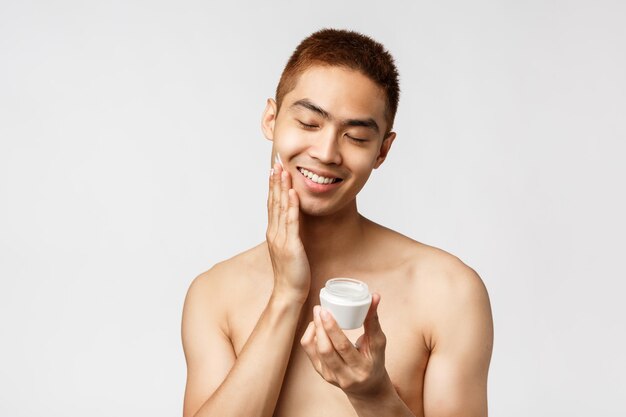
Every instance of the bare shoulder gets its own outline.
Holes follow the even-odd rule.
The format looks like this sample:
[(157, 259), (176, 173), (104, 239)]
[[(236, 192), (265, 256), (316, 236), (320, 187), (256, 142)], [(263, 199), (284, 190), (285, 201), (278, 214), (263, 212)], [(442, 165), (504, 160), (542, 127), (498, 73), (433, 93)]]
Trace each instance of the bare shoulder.
[(458, 347), (462, 339), (466, 341), (472, 339), (468, 332), (482, 339), (477, 343), (485, 343), (485, 352), (490, 351), (493, 337), (493, 325), (491, 307), (487, 289), (483, 281), (476, 271), (457, 257), (439, 248), (422, 244), (418, 244), (415, 249), (415, 258), (413, 262), (414, 272), (418, 278), (415, 290), (420, 293), (419, 298), (420, 302), (419, 313), (428, 324), (427, 329), (426, 339), (431, 350), (441, 346), (444, 341), (448, 344), (456, 343)]
[(258, 245), (236, 255), (230, 258), (217, 263), (208, 270), (198, 275), (190, 285), (190, 289), (195, 288), (201, 291), (210, 289), (220, 291), (226, 289), (234, 289), (243, 284), (248, 284), (247, 280), (251, 277), (258, 276), (259, 273), (266, 271), (268, 267), (271, 267), (267, 253), (265, 242)]
[(202, 308), (213, 317), (223, 323), (223, 315), (227, 313), (227, 307), (233, 303), (233, 298), (254, 290), (261, 286), (267, 286), (258, 278), (263, 276), (268, 267), (272, 268), (267, 256), (267, 249), (264, 242), (230, 258), (215, 264), (211, 268), (195, 277), (189, 287), (185, 302), (185, 308)]
[(454, 255), (441, 249), (415, 240), (400, 233), (369, 221), (370, 227), (376, 231), (374, 233), (377, 247), (384, 246), (387, 253), (386, 259), (393, 259), (395, 263), (400, 264), (411, 270), (411, 275), (418, 276), (425, 281), (424, 284), (460, 286), (482, 284), (482, 280), (474, 270)]
[(416, 272), (422, 279), (422, 284), (430, 287), (434, 290), (440, 291), (451, 296), (485, 291), (486, 290), (482, 280), (475, 270), (466, 264), (458, 257), (442, 249), (421, 243), (416, 242), (413, 251), (412, 264)]
[(484, 334), (490, 334), (492, 326), (491, 309), (488, 292), (481, 278), (476, 271), (456, 256), (442, 249), (419, 242), (392, 230), (381, 227), (381, 237), (391, 249), (389, 253), (399, 258), (405, 275), (413, 282), (407, 287), (412, 289), (416, 309), (422, 323), (428, 323), (429, 338), (433, 344), (446, 330), (455, 331), (454, 327), (472, 320), (480, 326), (484, 326)]

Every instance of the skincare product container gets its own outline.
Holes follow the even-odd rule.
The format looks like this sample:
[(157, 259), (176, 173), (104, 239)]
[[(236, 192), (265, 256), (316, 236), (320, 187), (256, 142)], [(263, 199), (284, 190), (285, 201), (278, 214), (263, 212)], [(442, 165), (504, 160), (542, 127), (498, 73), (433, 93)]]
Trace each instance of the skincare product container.
[(345, 330), (358, 328), (362, 326), (370, 306), (372, 299), (367, 284), (358, 280), (349, 278), (334, 278), (327, 281), (324, 288), (320, 289), (320, 301), (322, 308), (331, 312), (340, 327)]

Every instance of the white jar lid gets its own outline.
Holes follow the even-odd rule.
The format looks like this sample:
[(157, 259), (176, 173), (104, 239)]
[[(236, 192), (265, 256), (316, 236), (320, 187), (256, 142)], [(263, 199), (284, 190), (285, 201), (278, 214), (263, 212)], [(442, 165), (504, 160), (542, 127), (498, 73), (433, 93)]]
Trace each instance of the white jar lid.
[(364, 282), (350, 278), (334, 278), (327, 281), (325, 285), (325, 295), (329, 298), (337, 301), (334, 302), (357, 302), (369, 299), (370, 295), (368, 286)]

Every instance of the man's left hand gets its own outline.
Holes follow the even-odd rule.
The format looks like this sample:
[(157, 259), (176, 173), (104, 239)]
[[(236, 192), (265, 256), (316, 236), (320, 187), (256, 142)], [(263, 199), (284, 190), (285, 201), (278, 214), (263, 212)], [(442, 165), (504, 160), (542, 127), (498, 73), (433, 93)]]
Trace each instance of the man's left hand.
[(340, 328), (331, 313), (318, 306), (314, 307), (313, 316), (314, 320), (310, 322), (301, 340), (301, 344), (317, 372), (328, 382), (340, 388), (349, 396), (357, 398), (375, 397), (385, 392), (392, 385), (385, 367), (385, 357), (386, 337), (381, 328), (378, 317), (377, 310), (380, 300), (380, 294), (373, 293), (372, 302), (364, 322), (364, 334), (360, 336), (355, 344), (351, 342)]

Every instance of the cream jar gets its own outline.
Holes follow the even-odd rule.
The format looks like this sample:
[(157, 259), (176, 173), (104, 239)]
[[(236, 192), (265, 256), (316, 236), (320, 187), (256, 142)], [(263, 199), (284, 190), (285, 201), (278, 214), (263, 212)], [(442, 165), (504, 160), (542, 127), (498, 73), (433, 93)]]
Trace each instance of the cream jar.
[(320, 299), (321, 307), (331, 312), (340, 327), (345, 330), (358, 328), (362, 326), (370, 306), (372, 299), (368, 286), (363, 282), (355, 279), (347, 278), (334, 278), (327, 281), (324, 288), (320, 289)]

